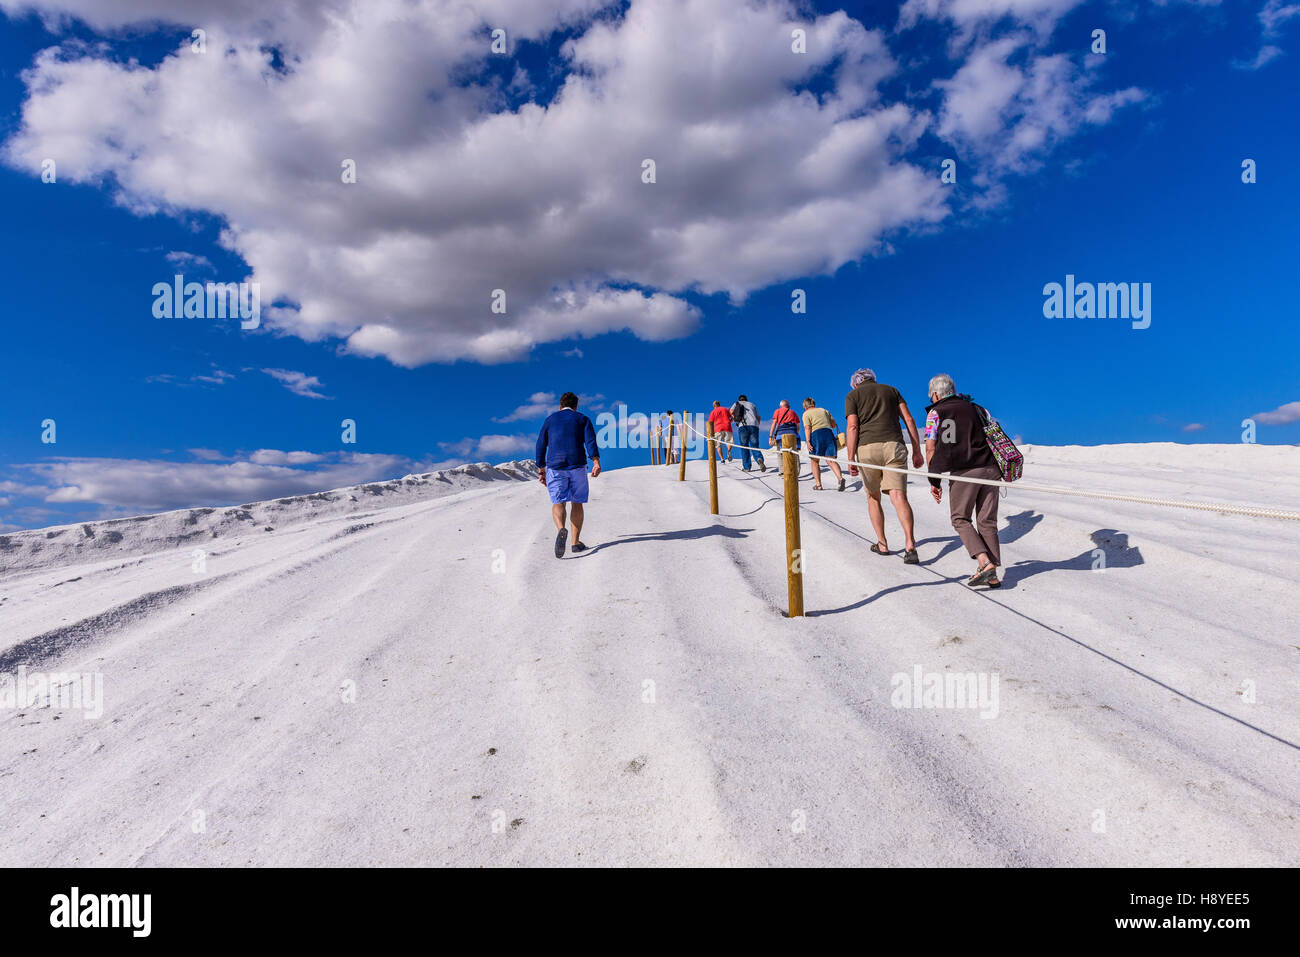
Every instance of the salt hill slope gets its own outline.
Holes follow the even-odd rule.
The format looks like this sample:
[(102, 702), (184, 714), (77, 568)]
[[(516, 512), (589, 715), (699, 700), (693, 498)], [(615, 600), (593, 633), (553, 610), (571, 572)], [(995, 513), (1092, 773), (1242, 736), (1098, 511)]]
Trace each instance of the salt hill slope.
[[(782, 505), (776, 476), (722, 468), (720, 516), (709, 516), (706, 466), (690, 462), (685, 483), (669, 468), (618, 469), (593, 480), (584, 554), (554, 559), (547, 497), (536, 482), (496, 481), (366, 515), (324, 515), (214, 538), (203, 574), (193, 571), (190, 540), (123, 558), (97, 553), (10, 573), (0, 583), (0, 669), (102, 674), (102, 718), (44, 707), (0, 708), (0, 775), (6, 780), (0, 865), (544, 864), (1295, 865), (1300, 862), (1300, 530), (1292, 523), (1011, 491), (1003, 504), (1005, 587), (976, 594), (960, 583), (971, 567), (939, 506), (914, 493), (922, 565), (873, 555), (862, 493), (801, 490), (807, 618), (786, 619)], [(1168, 446), (1029, 449), (1027, 481), (1300, 509), (1296, 449)], [(900, 707), (898, 688), (919, 670), (924, 675), (969, 674), (999, 681), (996, 708)]]
[(0, 574), (103, 557), (133, 556), (170, 547), (204, 547), (219, 539), (256, 531), (270, 532), (306, 521), (341, 515), (361, 516), (394, 506), (427, 500), (482, 486), (484, 482), (535, 480), (537, 473), (534, 463), (515, 461), (494, 466), (482, 462), (434, 472), (408, 475), (401, 478), (232, 507), (199, 507), (141, 516), (0, 534)]

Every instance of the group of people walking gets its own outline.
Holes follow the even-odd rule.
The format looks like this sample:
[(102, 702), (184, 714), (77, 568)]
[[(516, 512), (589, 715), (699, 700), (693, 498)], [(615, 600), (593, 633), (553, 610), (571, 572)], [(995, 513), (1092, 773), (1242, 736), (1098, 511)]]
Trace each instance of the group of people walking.
[[(795, 413), (788, 400), (781, 400), (769, 420), (768, 445), (780, 447), (784, 436), (793, 434), (797, 450), (807, 441), (814, 490), (823, 490), (821, 466), (828, 467), (840, 492), (847, 486), (837, 452), (846, 447), (849, 477), (861, 476), (868, 503), (868, 515), (877, 539), (870, 550), (881, 556), (889, 556), (883, 499), (887, 495), (901, 525), (904, 538), (902, 556), (906, 564), (919, 564), (912, 508), (907, 495), (907, 465), (917, 470), (928, 464), (932, 499), (941, 504), (943, 495), (941, 475), (1001, 480), (1001, 472), (986, 437), (984, 411), (967, 396), (957, 394), (952, 377), (938, 374), (929, 382), (924, 451), (916, 422), (898, 388), (877, 381), (874, 371), (864, 367), (853, 372), (845, 402), (845, 431), (841, 433), (835, 417), (811, 397), (804, 398), (802, 416)], [(1002, 564), (997, 531), (998, 487), (949, 480), (950, 521), (978, 567), (967, 583), (973, 586), (1001, 587), (997, 571)], [(731, 462), (739, 455), (743, 471), (768, 469), (757, 440), (762, 417), (743, 393), (729, 408), (716, 400), (708, 416), (720, 460)], [(778, 470), (784, 470), (789, 453), (778, 452)], [(669, 411), (667, 428), (671, 433), (677, 427)], [(910, 457), (903, 433), (905, 428), (910, 440)], [(797, 459), (788, 464), (798, 469)]]
[[(841, 434), (835, 416), (805, 397), (801, 416), (783, 399), (769, 419), (768, 444), (779, 448), (785, 435), (794, 435), (796, 450), (807, 440), (815, 490), (823, 489), (821, 466), (827, 466), (841, 492), (847, 485), (837, 451), (846, 447), (849, 477), (861, 476), (868, 503), (868, 515), (877, 539), (870, 550), (881, 557), (892, 554), (887, 542), (883, 497), (887, 494), (905, 537), (901, 554), (905, 564), (919, 564), (913, 512), (907, 494), (907, 464), (917, 471), (927, 464), (933, 501), (943, 502), (942, 474), (948, 473), (950, 522), (977, 566), (967, 585), (999, 588), (998, 486), (952, 480), (969, 477), (997, 481), (1004, 477), (987, 437), (988, 413), (965, 395), (958, 395), (952, 377), (940, 373), (929, 381), (923, 452), (918, 426), (898, 388), (877, 381), (874, 371), (865, 367), (852, 373), (845, 401), (845, 431)], [(545, 421), (537, 442), (539, 478), (549, 491), (556, 530), (555, 555), (562, 558), (567, 544), (566, 516), (573, 530), (571, 550), (578, 553), (586, 548), (579, 540), (588, 493), (586, 459), (594, 460), (591, 477), (600, 474), (599, 451), (591, 420), (577, 411), (577, 396), (566, 391), (559, 410)], [(743, 393), (729, 407), (716, 400), (708, 416), (719, 458), (729, 463), (739, 456), (743, 472), (768, 470), (759, 442), (760, 413)], [(665, 438), (664, 463), (679, 462), (678, 429), (687, 427), (668, 411), (653, 435), (656, 446)], [(778, 451), (778, 469), (799, 468), (797, 458)], [(910, 441), (910, 456), (902, 434), (905, 427)]]

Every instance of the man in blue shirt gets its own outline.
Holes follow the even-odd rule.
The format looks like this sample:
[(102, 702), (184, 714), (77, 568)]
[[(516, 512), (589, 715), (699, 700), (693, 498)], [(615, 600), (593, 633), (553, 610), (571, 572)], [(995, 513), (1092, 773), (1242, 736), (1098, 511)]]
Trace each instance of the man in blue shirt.
[(573, 532), (572, 552), (583, 552), (587, 547), (580, 542), (580, 533), (584, 518), (584, 505), (588, 499), (589, 490), (586, 466), (589, 457), (592, 461), (591, 478), (598, 476), (601, 469), (595, 431), (591, 419), (577, 411), (578, 398), (573, 392), (566, 392), (561, 398), (561, 408), (547, 418), (542, 427), (537, 440), (536, 457), (540, 481), (547, 487), (552, 505), (552, 517), (557, 529), (554, 550), (555, 558), (563, 557), (568, 532), (565, 527), (567, 503), (572, 503), (570, 522)]

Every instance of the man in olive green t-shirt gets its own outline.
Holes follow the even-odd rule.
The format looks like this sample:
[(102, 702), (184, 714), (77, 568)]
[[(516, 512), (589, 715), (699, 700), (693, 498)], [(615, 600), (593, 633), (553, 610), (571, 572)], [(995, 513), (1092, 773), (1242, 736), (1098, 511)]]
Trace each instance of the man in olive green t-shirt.
[[(897, 389), (877, 382), (873, 370), (860, 368), (851, 378), (851, 391), (846, 395), (847, 445), (850, 462), (865, 466), (872, 465), (906, 469), (907, 452), (899, 422), (901, 417), (911, 438), (913, 467), (919, 469), (924, 463), (918, 431), (912, 415)], [(903, 529), (905, 538), (904, 561), (909, 564), (919, 564), (914, 536), (914, 518), (906, 493), (906, 475), (863, 467), (863, 486), (868, 496), (869, 517), (878, 539), (871, 551), (883, 555), (888, 554), (880, 490), (888, 492)], [(858, 467), (850, 465), (850, 475), (858, 475)]]

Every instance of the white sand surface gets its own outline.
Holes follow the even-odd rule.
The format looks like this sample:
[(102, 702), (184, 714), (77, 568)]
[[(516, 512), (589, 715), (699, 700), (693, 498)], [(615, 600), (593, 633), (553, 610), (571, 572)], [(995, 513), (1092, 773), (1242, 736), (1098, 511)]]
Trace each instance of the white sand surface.
[[(0, 670), (102, 674), (103, 716), (45, 707), (0, 708), (0, 865), (448, 864), (1297, 865), (1300, 852), (1300, 524), (1012, 491), (1001, 504), (1006, 586), (977, 594), (960, 583), (973, 566), (924, 488), (912, 486), (923, 565), (872, 555), (864, 495), (801, 486), (807, 618), (787, 620), (782, 501), (777, 476), (721, 469), (721, 516), (709, 516), (706, 464), (692, 461), (683, 484), (673, 468), (620, 468), (593, 480), (583, 554), (554, 559), (548, 499), (527, 465), (478, 466), (319, 497), (11, 534), (0, 539)], [(1026, 481), (1300, 509), (1300, 448), (1156, 445), (1027, 449)], [(894, 707), (893, 675), (923, 673), (997, 675), (997, 709)], [(889, 511), (890, 546), (903, 541)]]

